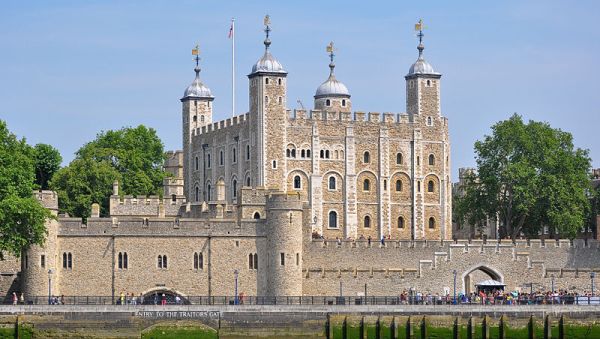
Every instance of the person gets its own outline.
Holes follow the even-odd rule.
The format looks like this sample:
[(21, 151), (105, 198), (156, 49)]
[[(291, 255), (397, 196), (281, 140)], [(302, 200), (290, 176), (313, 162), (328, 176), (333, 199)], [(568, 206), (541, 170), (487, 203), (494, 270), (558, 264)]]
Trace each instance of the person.
[(372, 239), (370, 235), (369, 235), (367, 239), (368, 243), (369, 248), (371, 245), (371, 241)]
[(131, 303), (132, 305), (136, 305), (137, 303), (137, 299), (132, 291), (131, 296)]
[(167, 304), (167, 299), (165, 294), (163, 292), (161, 300), (161, 305), (164, 306)]
[(156, 305), (158, 304), (158, 294), (156, 293), (154, 293), (154, 297), (153, 304)]
[(125, 296), (124, 292), (121, 292), (120, 297), (120, 303), (121, 305), (125, 305)]
[(13, 305), (17, 305), (17, 300), (18, 300), (16, 292), (13, 292), (12, 295), (12, 299)]
[(181, 304), (181, 299), (179, 295), (178, 294), (175, 298), (175, 302), (177, 305)]
[(142, 293), (141, 292), (138, 299), (138, 303), (141, 305), (145, 304), (144, 303), (144, 297)]
[(60, 300), (60, 305), (64, 305), (65, 303), (65, 299), (64, 295), (65, 294), (61, 295)]
[(341, 246), (341, 239), (338, 237), (336, 237), (336, 241), (338, 246)]
[(24, 295), (23, 291), (20, 295), (20, 299), (19, 301), (21, 305), (24, 305), (25, 303)]
[(384, 246), (385, 246), (385, 235), (382, 235), (381, 240), (381, 245)]

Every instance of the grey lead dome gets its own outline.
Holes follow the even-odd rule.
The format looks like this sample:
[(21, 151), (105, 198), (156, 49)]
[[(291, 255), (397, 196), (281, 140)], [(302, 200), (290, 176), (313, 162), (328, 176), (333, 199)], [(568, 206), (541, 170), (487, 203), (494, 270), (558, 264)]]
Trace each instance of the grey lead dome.
[(335, 96), (348, 97), (349, 99), (350, 95), (346, 86), (341, 82), (337, 80), (333, 74), (330, 74), (329, 78), (325, 82), (320, 85), (316, 91), (315, 96), (316, 99), (324, 97), (337, 97)]
[(196, 72), (196, 76), (194, 80), (190, 86), (185, 90), (183, 98), (193, 97), (198, 98), (213, 98), (210, 89), (203, 84), (200, 79), (199, 75), (200, 71), (198, 67), (193, 70)]
[(275, 73), (280, 73), (285, 74), (286, 72), (283, 67), (281, 63), (274, 58), (267, 48), (264, 54), (256, 63), (252, 68), (252, 73), (262, 72)]
[(415, 63), (411, 66), (407, 75), (407, 76), (414, 75), (422, 74), (439, 75), (439, 73), (435, 72), (432, 66), (424, 59), (423, 54), (424, 46), (421, 42), (417, 48), (419, 52), (419, 56)]

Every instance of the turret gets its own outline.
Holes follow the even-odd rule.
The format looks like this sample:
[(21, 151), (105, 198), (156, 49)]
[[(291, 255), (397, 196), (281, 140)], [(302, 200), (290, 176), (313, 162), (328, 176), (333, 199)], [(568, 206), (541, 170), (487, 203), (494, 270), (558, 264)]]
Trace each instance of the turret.
[(440, 82), (441, 74), (434, 71), (433, 67), (426, 61), (423, 54), (424, 48), (423, 39), (424, 35), (422, 31), (423, 25), (421, 19), (415, 28), (420, 32), (416, 35), (419, 37), (419, 44), (417, 48), (419, 53), (418, 58), (410, 68), (408, 73), (405, 77), (406, 83), (406, 92), (407, 112), (412, 120), (416, 120), (418, 115), (428, 125), (432, 125), (434, 119), (441, 116), (440, 107)]
[[(22, 261), (22, 290), (26, 298), (34, 296), (47, 296), (50, 290), (53, 295), (60, 295), (59, 281), (61, 270), (69, 268), (68, 256), (67, 256), (64, 269), (61, 262), (62, 256), (56, 251), (58, 250), (57, 237), (59, 224), (57, 220), (51, 219), (46, 221), (45, 225), (48, 232), (43, 246), (33, 245), (24, 251)], [(33, 193), (39, 202), (56, 216), (58, 212), (58, 196), (56, 192), (43, 190), (45, 191), (37, 191)], [(49, 283), (52, 285), (50, 288)]]
[(196, 74), (195, 78), (191, 85), (187, 87), (181, 100), (182, 104), (183, 132), (183, 164), (184, 191), (189, 201), (194, 194), (190, 185), (191, 181), (192, 157), (190, 153), (191, 149), (192, 137), (197, 129), (212, 123), (212, 102), (214, 99), (209, 88), (204, 85), (200, 79), (199, 55), (200, 51), (198, 46), (191, 51), (195, 58), (196, 66), (194, 70)]
[(328, 79), (319, 86), (314, 96), (314, 108), (325, 111), (344, 112), (351, 112), (351, 103), (349, 91), (343, 83), (336, 79), (334, 72), (335, 65), (334, 62), (334, 51), (333, 42), (331, 42), (327, 47), (327, 52), (329, 53), (330, 61), (329, 67), (330, 69), (330, 73)]
[(287, 73), (280, 62), (275, 59), (270, 51), (271, 41), (269, 37), (271, 29), (269, 16), (267, 15), (264, 21), (266, 37), (264, 41), (265, 49), (264, 54), (252, 68), (252, 72), (248, 75), (250, 88), (250, 123), (256, 130), (256, 135), (263, 137), (256, 140), (258, 171), (253, 179), (257, 186), (264, 186), (272, 188), (284, 189), (286, 185), (285, 160), (283, 149), (286, 144), (286, 136), (285, 132), (287, 120), (286, 101), (286, 81)]
[(278, 192), (271, 193), (267, 200), (266, 208), (267, 212), (267, 252), (267, 282), (266, 291), (258, 291), (258, 295), (277, 296), (302, 296), (302, 247), (303, 203), (301, 197), (298, 193), (288, 193)]

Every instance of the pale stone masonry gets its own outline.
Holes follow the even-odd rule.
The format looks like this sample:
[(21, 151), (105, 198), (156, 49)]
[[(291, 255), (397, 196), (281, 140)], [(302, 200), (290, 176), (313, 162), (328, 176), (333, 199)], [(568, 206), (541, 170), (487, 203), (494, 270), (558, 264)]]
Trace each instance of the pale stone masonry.
[[(406, 114), (353, 112), (350, 91), (335, 76), (332, 52), (329, 77), (316, 91), (313, 110), (287, 110), (287, 72), (271, 53), (268, 33), (264, 53), (249, 75), (249, 112), (213, 123), (213, 94), (200, 80), (200, 67), (195, 67), (196, 77), (181, 98), (183, 150), (168, 153), (165, 169), (174, 175), (164, 181), (164, 197), (133, 197), (120, 195), (118, 182), (114, 184), (109, 217), (100, 217), (97, 205), (85, 223), (79, 218), (60, 217), (47, 223), (48, 234), (45, 246), (34, 246), (24, 252), (21, 260), (2, 262), (13, 287), (1, 284), (6, 294), (18, 289), (28, 296), (61, 295), (94, 295), (117, 296), (124, 292), (150, 296), (156, 293), (185, 296), (233, 295), (235, 286), (234, 270), (238, 275), (238, 291), (246, 295), (337, 295), (343, 285), (343, 294), (395, 295), (411, 288), (440, 294), (448, 291), (456, 268), (460, 291), (471, 291), (482, 273), (496, 280), (504, 281), (511, 290), (532, 283), (545, 289), (552, 274), (559, 286), (586, 290), (588, 273), (598, 267), (597, 243), (537, 242), (512, 244), (452, 241), (449, 120), (441, 114), (440, 95), (441, 76), (423, 58), (423, 45), (419, 44), (419, 56), (406, 75)], [(57, 194), (44, 191), (35, 193), (39, 200), (57, 215)], [(14, 282), (19, 270), (21, 287)]]

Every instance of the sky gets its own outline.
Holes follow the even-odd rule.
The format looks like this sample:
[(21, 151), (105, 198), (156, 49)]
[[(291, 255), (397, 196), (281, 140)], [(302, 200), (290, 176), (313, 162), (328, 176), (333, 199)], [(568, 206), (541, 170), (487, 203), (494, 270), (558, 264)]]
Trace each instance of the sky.
[(263, 16), (269, 14), (272, 22), (271, 51), (288, 72), (288, 109), (299, 108), (297, 100), (312, 109), (314, 91), (328, 76), (328, 58), (324, 47), (333, 40), (336, 47), (336, 75), (350, 90), (354, 111), (405, 113), (405, 75), (417, 56), (414, 25), (421, 17), (425, 24), (425, 57), (442, 76), (441, 93), (442, 114), (449, 119), (452, 154), (453, 180), (457, 179), (458, 168), (475, 166), (473, 143), (488, 134), (492, 125), (518, 112), (527, 120), (546, 121), (552, 126), (572, 133), (576, 147), (589, 149), (593, 167), (600, 167), (600, 145), (597, 138), (600, 119), (600, 1), (443, 1), (243, 1), (34, 1), (1, 1), (0, 6), (0, 119), (7, 121), (9, 129), (32, 144), (47, 143), (59, 149), (66, 165), (82, 145), (92, 140), (101, 131), (142, 124), (156, 129), (167, 150), (181, 149), (181, 96), (194, 77), (191, 49), (199, 42), (201, 53), (201, 78), (215, 96), (213, 122), (231, 117), (231, 41), (227, 37), (232, 17), (236, 22), (236, 115), (248, 110), (248, 86), (247, 75), (264, 50)]

